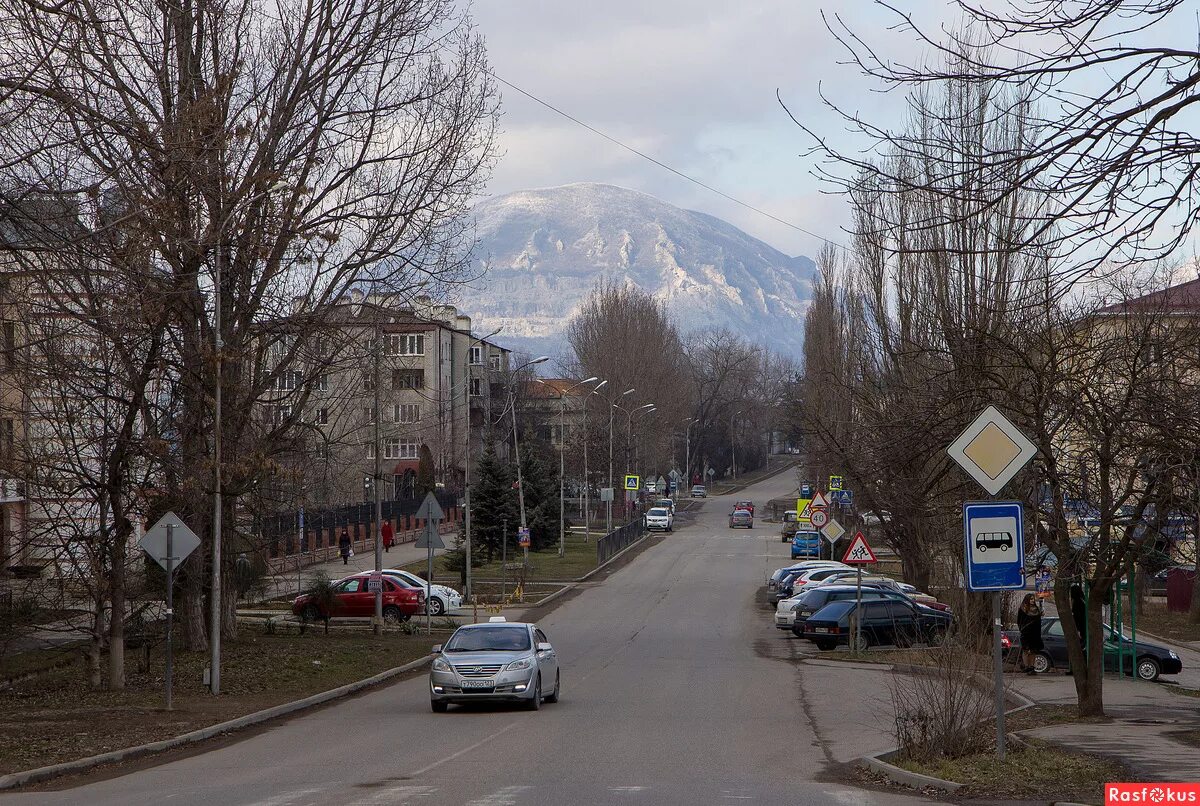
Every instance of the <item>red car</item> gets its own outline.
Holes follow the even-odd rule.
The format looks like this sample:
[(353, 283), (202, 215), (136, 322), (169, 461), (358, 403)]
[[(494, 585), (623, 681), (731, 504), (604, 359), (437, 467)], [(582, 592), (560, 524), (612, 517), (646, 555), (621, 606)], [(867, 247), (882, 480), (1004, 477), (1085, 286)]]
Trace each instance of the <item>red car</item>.
[(749, 511), (753, 515), (755, 511), (753, 502), (748, 500), (744, 500), (740, 501), (736, 501), (734, 505), (734, 509), (743, 509)]
[[(370, 617), (374, 615), (374, 593), (367, 588), (372, 573), (365, 572), (334, 582), (335, 602), (330, 612), (326, 613), (311, 593), (296, 597), (291, 610), (304, 621), (322, 620), (328, 617)], [(385, 575), (382, 580), (383, 590), (383, 617), (385, 622), (393, 624), (408, 620), (412, 616), (424, 611), (425, 592), (419, 588), (405, 586)]]

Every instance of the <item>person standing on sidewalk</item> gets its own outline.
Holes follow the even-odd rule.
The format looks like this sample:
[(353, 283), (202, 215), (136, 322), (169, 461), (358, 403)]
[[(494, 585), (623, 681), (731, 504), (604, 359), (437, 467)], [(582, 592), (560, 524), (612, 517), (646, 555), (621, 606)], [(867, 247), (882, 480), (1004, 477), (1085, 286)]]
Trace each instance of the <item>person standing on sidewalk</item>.
[(352, 548), (351, 539), (349, 535), (348, 530), (344, 527), (341, 532), (339, 538), (339, 553), (343, 560), (343, 565), (348, 565), (348, 560), (352, 553)]
[(394, 534), (390, 519), (383, 521), (381, 532), (384, 551), (388, 552), (392, 546), (394, 541)]
[(1033, 593), (1025, 595), (1017, 614), (1017, 624), (1021, 637), (1022, 661), (1024, 665), (1022, 670), (1031, 675), (1036, 673), (1034, 666), (1036, 654), (1044, 649), (1042, 637), (1042, 611), (1041, 604)]

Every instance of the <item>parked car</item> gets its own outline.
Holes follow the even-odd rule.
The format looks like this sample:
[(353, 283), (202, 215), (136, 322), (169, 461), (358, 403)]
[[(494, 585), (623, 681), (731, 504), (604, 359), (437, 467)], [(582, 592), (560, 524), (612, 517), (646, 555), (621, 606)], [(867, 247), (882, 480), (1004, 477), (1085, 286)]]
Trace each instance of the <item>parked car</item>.
[(818, 532), (809, 530), (797, 530), (792, 537), (790, 553), (793, 560), (802, 557), (809, 557), (820, 558), (822, 537)]
[(657, 481), (647, 481), (645, 485), (645, 492), (649, 494), (656, 494), (659, 492), (657, 488)]
[(729, 516), (729, 528), (737, 528), (741, 527), (753, 529), (753, 515), (750, 511), (743, 509), (734, 509)]
[[(1150, 681), (1157, 680), (1160, 674), (1179, 674), (1182, 670), (1182, 661), (1174, 651), (1160, 645), (1138, 639), (1136, 643), (1136, 674), (1140, 679)], [(1043, 650), (1035, 654), (1034, 667), (1037, 672), (1043, 673), (1055, 668), (1070, 669), (1065, 637), (1060, 620), (1056, 617), (1042, 617)], [(1104, 624), (1105, 635), (1104, 652), (1104, 665), (1106, 670), (1116, 672), (1122, 655), (1126, 673), (1130, 672), (1130, 654), (1134, 647), (1133, 642), (1127, 635), (1118, 636), (1109, 624)], [(1013, 646), (1020, 647), (1020, 632), (1008, 630), (1005, 634)]]
[[(771, 594), (771, 602), (777, 602), (791, 597), (802, 590), (804, 586), (795, 586), (796, 579), (813, 570), (821, 569), (833, 572), (825, 579), (830, 579), (844, 573), (849, 569), (839, 563), (835, 564), (819, 565), (797, 570), (790, 570), (782, 577)], [(807, 582), (807, 586), (816, 587), (822, 582)]]
[(690, 494), (692, 498), (707, 498), (707, 491), (705, 485), (694, 485), (691, 489)]
[(748, 500), (740, 500), (735, 502), (734, 509), (744, 509), (749, 511), (753, 516), (755, 512), (753, 501)]
[(820, 566), (835, 566), (849, 570), (849, 566), (838, 561), (832, 560), (806, 560), (776, 569), (772, 575), (768, 580), (768, 588), (773, 589), (777, 587), (782, 579), (790, 573), (796, 573), (803, 569)]
[(431, 587), (423, 577), (402, 569), (383, 569), (382, 573), (388, 576), (406, 583), (408, 587), (415, 587), (424, 591), (432, 615), (441, 615), (462, 606), (463, 597), (460, 592), (448, 586), (434, 583)]
[[(370, 572), (364, 572), (334, 582), (334, 601), (328, 612), (312, 593), (302, 594), (293, 600), (292, 612), (305, 621), (314, 621), (334, 617), (373, 617), (375, 595), (369, 588)], [(384, 575), (382, 579), (383, 615), (385, 622), (395, 624), (405, 621), (417, 614), (424, 612), (425, 594), (423, 589), (404, 586), (394, 579)]]
[(672, 515), (674, 515), (676, 510), (676, 505), (673, 499), (667, 498), (663, 498), (654, 501), (652, 504), (653, 507), (661, 507), (669, 509)]
[[(820, 586), (800, 591), (795, 596), (778, 601), (775, 616), (775, 626), (782, 630), (794, 631), (798, 637), (802, 637), (803, 629), (803, 622), (830, 602), (845, 600), (856, 600), (858, 593), (857, 586), (839, 585), (835, 586)], [(888, 590), (869, 586), (862, 589), (863, 600), (902, 599), (904, 595)]]
[[(902, 583), (900, 583), (886, 576), (863, 573), (862, 584), (872, 584), (879, 586), (888, 587), (899, 592)], [(858, 575), (856, 570), (851, 569), (829, 577), (823, 580), (821, 584), (858, 584)]]
[(787, 543), (791, 542), (792, 538), (799, 528), (799, 523), (798, 512), (795, 510), (788, 510), (783, 513), (781, 532), (782, 542)]
[(530, 710), (538, 710), (543, 702), (558, 703), (561, 693), (561, 678), (558, 658), (546, 635), (536, 624), (508, 622), (500, 615), (484, 623), (460, 626), (445, 644), (432, 647), (435, 657), (430, 670), (429, 687), (432, 712), (445, 713), (449, 704), (482, 701), (506, 701), (522, 703)]
[(645, 528), (649, 531), (658, 530), (668, 532), (673, 531), (673, 516), (670, 509), (665, 507), (654, 507), (647, 511), (644, 517), (644, 522)]
[[(897, 599), (862, 602), (861, 631), (864, 648), (876, 645), (893, 645), (904, 648), (918, 641), (934, 644), (941, 642), (951, 627), (952, 620), (949, 615)], [(803, 637), (814, 642), (820, 650), (830, 650), (841, 644), (849, 644), (852, 620), (858, 613), (858, 603), (852, 599), (830, 602), (805, 620), (801, 629)]]

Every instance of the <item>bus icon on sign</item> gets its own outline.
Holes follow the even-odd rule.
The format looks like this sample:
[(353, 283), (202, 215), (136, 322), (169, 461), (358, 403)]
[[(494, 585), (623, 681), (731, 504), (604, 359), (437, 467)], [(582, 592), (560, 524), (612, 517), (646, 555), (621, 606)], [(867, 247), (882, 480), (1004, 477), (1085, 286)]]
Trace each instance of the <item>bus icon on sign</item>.
[(982, 552), (990, 548), (998, 548), (1002, 551), (1006, 551), (1014, 546), (1014, 536), (1009, 532), (980, 532), (975, 535), (975, 545), (978, 550)]

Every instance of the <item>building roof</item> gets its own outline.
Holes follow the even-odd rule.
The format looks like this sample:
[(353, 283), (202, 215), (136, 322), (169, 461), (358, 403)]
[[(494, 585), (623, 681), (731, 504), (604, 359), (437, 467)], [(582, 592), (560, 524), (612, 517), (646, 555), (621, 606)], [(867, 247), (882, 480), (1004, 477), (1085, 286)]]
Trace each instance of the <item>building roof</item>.
[(1170, 314), (1191, 313), (1200, 313), (1200, 278), (1134, 298), (1102, 307), (1100, 313), (1113, 314), (1128, 313), (1134, 311), (1152, 311)]

